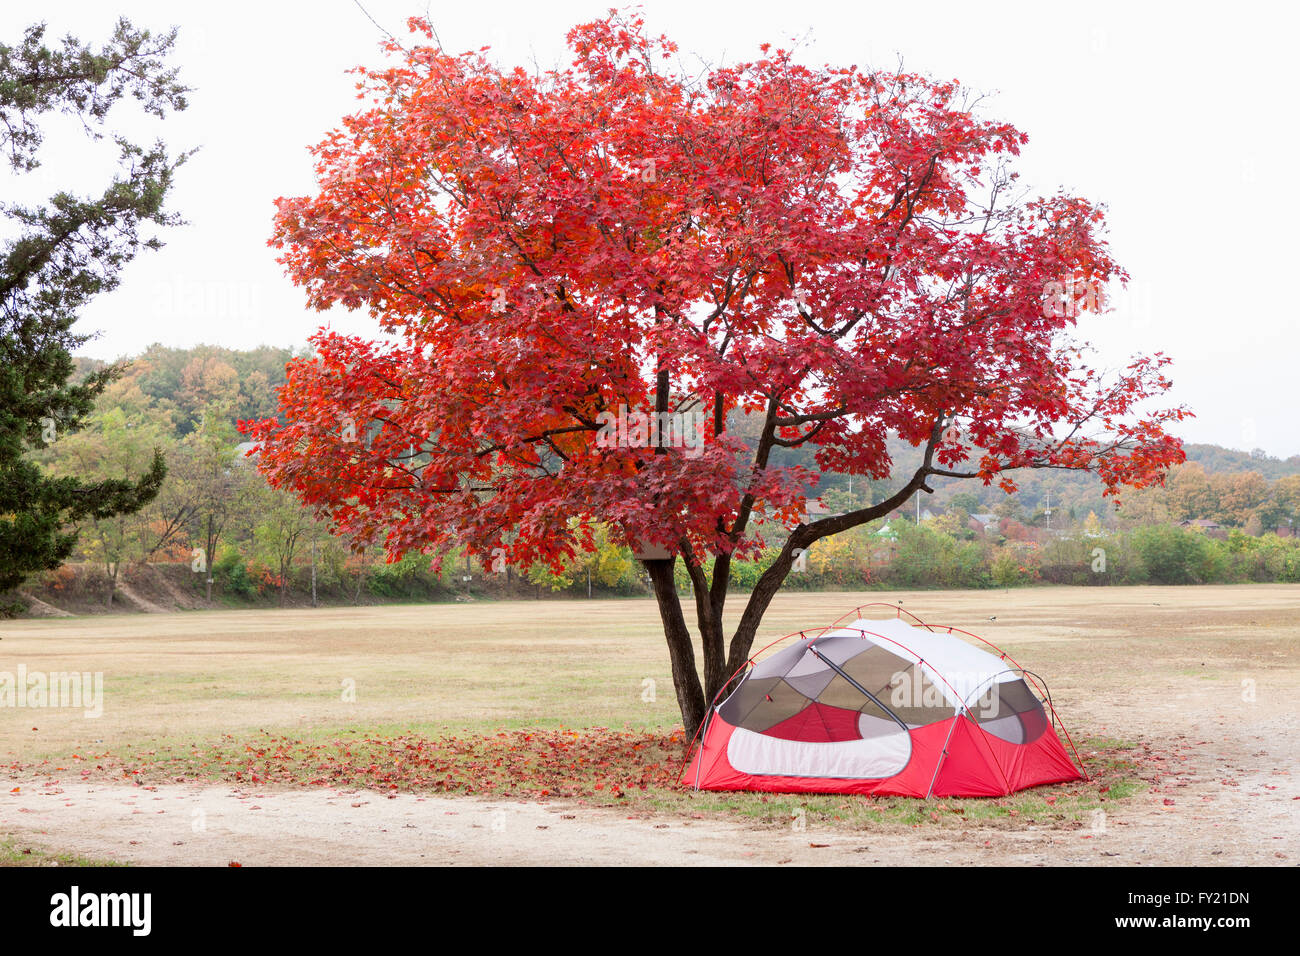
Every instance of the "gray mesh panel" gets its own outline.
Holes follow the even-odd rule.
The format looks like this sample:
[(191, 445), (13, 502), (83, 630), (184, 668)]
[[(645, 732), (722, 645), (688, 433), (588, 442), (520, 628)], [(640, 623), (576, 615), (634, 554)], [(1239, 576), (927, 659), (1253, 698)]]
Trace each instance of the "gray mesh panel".
[(891, 675), (890, 683), (879, 695), (883, 703), (910, 727), (915, 728), (951, 718), (956, 711), (938, 685), (931, 681), (925, 671), (912, 665)]
[(968, 707), (981, 727), (991, 734), (1012, 743), (1022, 744), (1034, 741), (1047, 729), (1048, 722), (1042, 705), (1023, 679), (994, 683), (994, 692), (985, 687), (976, 699), (968, 700)]
[(818, 655), (843, 668), (846, 662), (856, 656), (866, 652), (877, 646), (860, 636), (854, 635), (822, 638), (812, 642)]
[(755, 680), (751, 678), (743, 683), (719, 708), (719, 715), (730, 724), (757, 732), (764, 731), (801, 711), (809, 703), (808, 698), (777, 677)]
[(840, 675), (835, 675), (835, 677), (817, 699), (819, 703), (851, 710), (859, 710), (861, 713), (886, 720), (897, 729), (899, 724), (860, 690)]
[(800, 642), (765, 659), (756, 665), (750, 672), (750, 678), (781, 677), (803, 657), (809, 642)]
[(834, 670), (824, 664), (819, 670), (806, 672), (796, 676), (793, 671), (785, 677), (785, 681), (806, 697), (818, 699), (825, 689), (837, 676)]
[(845, 663), (842, 668), (846, 674), (888, 705), (888, 695), (895, 679), (899, 674), (910, 675), (915, 664), (877, 645), (869, 644), (869, 649)]

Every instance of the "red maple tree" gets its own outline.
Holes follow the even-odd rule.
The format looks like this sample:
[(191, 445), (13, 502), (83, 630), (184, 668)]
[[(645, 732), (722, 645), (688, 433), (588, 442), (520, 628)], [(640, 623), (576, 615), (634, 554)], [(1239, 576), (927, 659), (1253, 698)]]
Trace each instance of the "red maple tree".
[[(910, 73), (800, 65), (790, 52), (765, 46), (759, 59), (690, 76), (667, 39), (648, 36), (639, 17), (617, 14), (571, 29), (572, 67), (546, 72), (498, 69), (482, 51), (450, 56), (434, 43), (386, 46), (396, 66), (359, 72), (363, 107), (313, 149), (320, 188), (315, 196), (279, 199), (272, 243), (313, 307), (365, 307), (390, 337), (377, 341), (319, 330), (311, 357), (290, 362), (279, 419), (243, 424), (261, 446), (259, 465), (273, 485), (290, 488), (353, 539), (382, 542), (390, 558), (457, 545), (519, 565), (559, 561), (590, 545), (592, 523), (601, 521), (644, 556), (666, 632), (678, 702), (688, 732), (699, 726), (711, 698), (748, 657), (759, 622), (802, 548), (891, 512), (936, 475), (996, 481), (1010, 492), (1014, 468), (1089, 469), (1113, 490), (1157, 481), (1184, 453), (1165, 428), (1187, 410), (1142, 408), (1169, 387), (1160, 353), (1108, 373), (1087, 365), (1087, 348), (1069, 335), (1083, 313), (1103, 311), (1102, 289), (1127, 277), (1109, 254), (1101, 208), (1073, 195), (1026, 197), (1010, 164), (1027, 137), (1010, 125), (982, 118), (960, 85)], [(810, 447), (821, 470), (883, 478), (893, 470), (885, 439), (892, 433), (923, 449), (922, 464), (879, 504), (830, 518), (807, 515), (811, 469), (774, 466), (774, 449)], [(733, 561), (757, 553), (771, 527), (789, 529), (778, 556), (762, 576), (728, 642), (721, 623)], [(692, 577), (703, 674), (673, 577), (680, 559)], [(739, 420), (757, 428), (747, 442), (735, 433)]]

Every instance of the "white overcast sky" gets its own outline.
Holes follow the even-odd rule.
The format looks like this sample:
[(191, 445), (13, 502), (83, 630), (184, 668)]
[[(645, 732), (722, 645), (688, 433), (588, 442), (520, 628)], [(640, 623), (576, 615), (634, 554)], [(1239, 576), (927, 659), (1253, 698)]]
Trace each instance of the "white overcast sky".
[[(840, 64), (904, 65), (989, 93), (987, 115), (1010, 121), (1031, 136), (1018, 167), (1023, 181), (1046, 193), (1061, 185), (1109, 206), (1112, 245), (1134, 281), (1113, 315), (1087, 318), (1079, 332), (1099, 346), (1101, 363), (1114, 366), (1132, 352), (1164, 351), (1173, 357), (1174, 400), (1191, 406), (1198, 416), (1177, 430), (1183, 438), (1284, 457), (1300, 454), (1296, 396), (1300, 375), (1300, 304), (1290, 285), (1297, 262), (1300, 195), (1294, 170), (1298, 152), (1296, 14), (1282, 2), (1045, 4), (821, 2), (792, 3), (649, 0), (642, 6), (650, 29), (709, 61), (748, 59), (762, 42), (808, 36), (805, 59)], [(105, 359), (136, 353), (149, 345), (300, 346), (327, 316), (307, 310), (266, 245), (275, 197), (310, 193), (314, 185), (307, 148), (356, 107), (348, 67), (379, 63), (381, 34), (351, 0), (182, 4), (152, 0), (51, 0), (0, 6), (0, 37), (12, 44), (36, 17), (45, 18), (53, 38), (71, 30), (83, 40), (99, 40), (121, 14), (150, 29), (180, 28), (176, 60), (193, 92), (189, 109), (162, 124), (120, 117), (136, 138), (160, 134), (173, 148), (202, 147), (181, 173), (170, 203), (190, 224), (166, 233), (164, 251), (143, 255), (128, 268), (120, 287), (89, 307), (78, 328), (102, 333), (82, 351)], [(500, 63), (565, 63), (564, 34), (571, 25), (599, 17), (613, 4), (604, 2), (477, 0), (471, 3), (432, 3), (429, 11), (446, 49), (460, 51), (491, 44)], [(88, 162), (84, 139), (56, 129), (43, 172), (20, 183), (1, 171), (6, 199), (74, 184), (101, 186), (105, 167)], [(424, 13), (425, 1), (364, 0), (375, 20), (405, 39), (405, 17)], [(364, 315), (330, 314), (336, 329), (376, 332)]]

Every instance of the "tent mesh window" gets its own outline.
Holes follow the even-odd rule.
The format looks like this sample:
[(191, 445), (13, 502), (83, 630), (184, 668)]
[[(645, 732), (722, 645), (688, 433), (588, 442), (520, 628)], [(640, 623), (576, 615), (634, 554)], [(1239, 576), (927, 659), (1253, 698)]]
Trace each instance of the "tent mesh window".
[(987, 691), (969, 705), (970, 712), (983, 730), (999, 738), (1015, 744), (1025, 744), (1033, 742), (1047, 730), (1048, 722), (1043, 706), (1027, 685), (1024, 678), (995, 683), (992, 691)]
[(898, 732), (902, 723), (910, 729), (953, 717), (954, 708), (937, 686), (912, 662), (858, 636), (836, 636), (801, 642), (776, 654), (754, 667), (744, 681), (719, 707), (719, 715), (733, 726), (786, 739), (836, 741), (870, 738)]

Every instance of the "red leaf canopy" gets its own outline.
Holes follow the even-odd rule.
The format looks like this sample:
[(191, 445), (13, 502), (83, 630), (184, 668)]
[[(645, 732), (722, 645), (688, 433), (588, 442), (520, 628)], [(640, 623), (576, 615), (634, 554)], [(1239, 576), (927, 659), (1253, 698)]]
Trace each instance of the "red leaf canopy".
[[(313, 357), (292, 361), (278, 419), (244, 425), (262, 447), (261, 468), (360, 539), (384, 539), (391, 555), (463, 542), (481, 555), (501, 546), (513, 561), (555, 560), (586, 544), (590, 521), (606, 521), (628, 539), (695, 553), (746, 553), (760, 543), (756, 516), (791, 523), (803, 514), (810, 473), (768, 464), (773, 448), (810, 445), (821, 468), (882, 478), (892, 470), (885, 439), (892, 432), (927, 449), (926, 472), (1011, 483), (1006, 471), (1027, 466), (1094, 469), (1112, 489), (1156, 480), (1182, 449), (1163, 427), (1188, 413), (1180, 408), (1140, 413), (1142, 403), (1168, 387), (1160, 354), (1103, 375), (1070, 336), (1079, 316), (1104, 309), (1104, 288), (1126, 278), (1103, 240), (1103, 210), (1076, 196), (1024, 197), (1010, 164), (1026, 137), (1010, 125), (980, 119), (961, 86), (917, 75), (801, 66), (789, 53), (764, 47), (758, 60), (687, 77), (669, 40), (647, 37), (640, 19), (615, 16), (571, 30), (572, 67), (552, 72), (501, 71), (481, 52), (451, 56), (432, 46), (388, 47), (399, 65), (358, 73), (364, 107), (313, 149), (320, 187), (316, 196), (278, 199), (273, 246), (314, 307), (365, 307), (391, 337), (378, 342), (320, 330)], [(686, 431), (672, 441), (599, 440), (609, 419), (661, 412)], [(757, 430), (748, 446), (733, 431), (742, 418)]]

